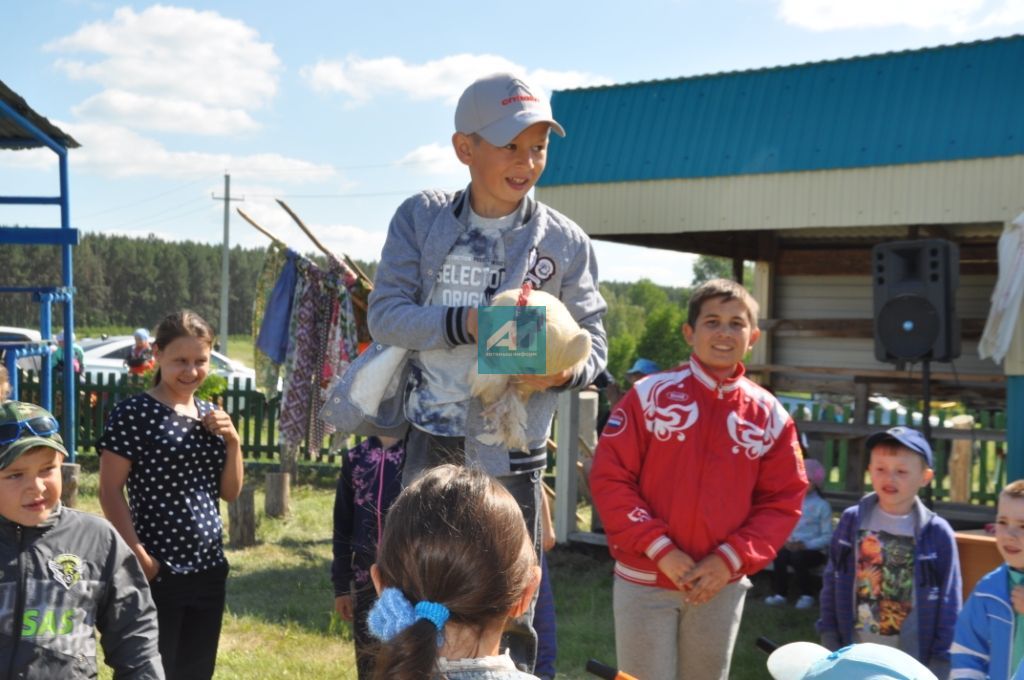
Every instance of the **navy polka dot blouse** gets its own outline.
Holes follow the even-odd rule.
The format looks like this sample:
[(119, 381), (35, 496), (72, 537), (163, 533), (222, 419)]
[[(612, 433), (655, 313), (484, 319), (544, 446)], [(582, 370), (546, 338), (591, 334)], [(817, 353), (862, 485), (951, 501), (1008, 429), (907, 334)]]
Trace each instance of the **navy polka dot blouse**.
[[(142, 393), (129, 398), (117, 405), (108, 418), (97, 447), (128, 459), (132, 465), (127, 481), (128, 501), (135, 530), (148, 552), (172, 572), (182, 574), (202, 572), (225, 563), (222, 540), (223, 527), (218, 504), (221, 474), (226, 461), (226, 447), (223, 438), (209, 433), (199, 420), (180, 414), (148, 394)], [(211, 403), (196, 399), (200, 418), (215, 408)]]

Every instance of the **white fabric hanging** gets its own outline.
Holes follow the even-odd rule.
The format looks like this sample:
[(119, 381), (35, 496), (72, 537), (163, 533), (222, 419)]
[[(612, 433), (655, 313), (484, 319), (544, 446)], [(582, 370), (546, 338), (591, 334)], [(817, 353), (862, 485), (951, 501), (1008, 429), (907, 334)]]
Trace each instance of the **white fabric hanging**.
[(1009, 350), (1024, 295), (1024, 212), (1005, 228), (998, 242), (998, 279), (991, 297), (991, 306), (983, 334), (978, 346), (979, 358), (990, 358), (997, 363), (1001, 362)]

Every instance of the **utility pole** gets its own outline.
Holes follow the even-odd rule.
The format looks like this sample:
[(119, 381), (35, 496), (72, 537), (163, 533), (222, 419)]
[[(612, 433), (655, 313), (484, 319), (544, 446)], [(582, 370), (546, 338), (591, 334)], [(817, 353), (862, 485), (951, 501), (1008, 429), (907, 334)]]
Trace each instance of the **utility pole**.
[(213, 200), (224, 200), (224, 216), (222, 254), (221, 288), (220, 301), (220, 321), (218, 329), (218, 335), (221, 340), (223, 351), (226, 352), (229, 329), (228, 323), (229, 293), (229, 259), (230, 252), (229, 231), (230, 201), (244, 201), (244, 197), (232, 199), (230, 193), (230, 173), (224, 173), (224, 194), (221, 198), (211, 194)]

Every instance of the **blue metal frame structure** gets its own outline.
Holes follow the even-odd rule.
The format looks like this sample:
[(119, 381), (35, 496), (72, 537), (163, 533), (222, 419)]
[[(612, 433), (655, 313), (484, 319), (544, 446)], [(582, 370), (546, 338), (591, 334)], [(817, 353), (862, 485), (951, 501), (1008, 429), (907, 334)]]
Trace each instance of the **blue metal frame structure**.
[[(74, 324), (73, 247), (79, 243), (79, 232), (70, 226), (67, 152), (70, 145), (77, 146), (77, 142), (65, 134), (61, 143), (28, 118), (30, 113), (57, 133), (61, 132), (22, 104), (26, 111), (22, 114), (12, 104), (13, 98), (0, 98), (0, 119), (13, 124), (23, 136), (9, 139), (0, 139), (0, 148), (47, 147), (57, 155), (59, 164), (59, 196), (0, 196), (0, 205), (59, 205), (61, 218), (60, 228), (14, 228), (0, 226), (0, 244), (54, 245), (60, 248), (62, 263), (60, 287), (18, 287), (0, 288), (0, 293), (29, 293), (40, 305), (40, 334), (44, 341), (50, 340), (52, 333), (52, 316), (51, 305), (56, 302), (63, 303), (63, 331), (65, 348), (73, 347)], [(19, 357), (38, 355), (42, 357), (40, 376), (43, 406), (52, 410), (52, 362), (49, 347), (36, 347), (11, 348), (6, 357), (15, 399), (18, 393), (16, 362)], [(77, 426), (75, 373), (66, 369), (63, 373), (63, 393), (64, 399), (62, 421), (64, 442), (69, 453), (69, 463), (76, 460), (76, 438)], [(2, 93), (13, 95), (7, 88), (3, 87)]]

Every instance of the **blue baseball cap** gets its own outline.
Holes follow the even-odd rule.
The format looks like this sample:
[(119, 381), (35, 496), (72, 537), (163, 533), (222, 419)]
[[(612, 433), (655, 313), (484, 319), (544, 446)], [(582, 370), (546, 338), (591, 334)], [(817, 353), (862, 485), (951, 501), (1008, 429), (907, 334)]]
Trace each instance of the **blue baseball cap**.
[(925, 460), (929, 468), (933, 467), (933, 452), (927, 440), (919, 431), (903, 426), (897, 426), (884, 431), (873, 434), (866, 441), (866, 449), (870, 452), (875, 445), (887, 441), (895, 441), (901, 445), (921, 455)]
[(811, 642), (794, 642), (780, 647), (770, 655), (767, 663), (769, 672), (774, 680), (937, 680), (935, 675), (915, 658), (896, 648), (873, 643), (863, 643), (851, 645), (833, 652), (822, 646)]
[(644, 358), (638, 358), (633, 365), (627, 372), (627, 374), (638, 373), (645, 375), (649, 375), (657, 372), (660, 370), (657, 364), (652, 360)]
[(140, 340), (149, 340), (150, 336), (148, 330), (144, 328), (138, 328), (133, 333), (134, 337)]

